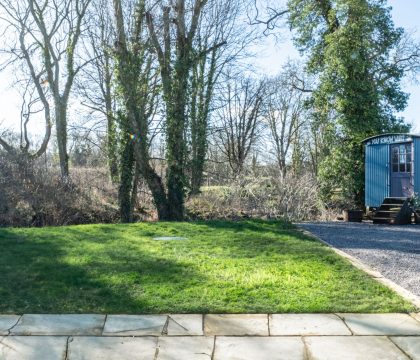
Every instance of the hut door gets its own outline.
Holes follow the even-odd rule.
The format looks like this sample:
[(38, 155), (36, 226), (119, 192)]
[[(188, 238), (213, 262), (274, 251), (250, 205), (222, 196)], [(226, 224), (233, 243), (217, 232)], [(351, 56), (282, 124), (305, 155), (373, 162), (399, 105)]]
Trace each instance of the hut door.
[(413, 195), (412, 160), (412, 143), (405, 143), (401, 144), (392, 145), (391, 148), (391, 194), (392, 197), (410, 197)]

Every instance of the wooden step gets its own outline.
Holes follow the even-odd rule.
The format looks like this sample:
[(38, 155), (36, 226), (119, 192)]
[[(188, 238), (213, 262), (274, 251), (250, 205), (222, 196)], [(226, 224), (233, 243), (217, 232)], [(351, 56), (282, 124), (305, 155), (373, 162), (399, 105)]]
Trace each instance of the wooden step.
[(394, 224), (394, 222), (395, 218), (383, 217), (373, 217), (373, 223), (378, 224)]
[(397, 204), (402, 205), (406, 202), (408, 198), (404, 197), (388, 197), (384, 199), (383, 204)]
[(404, 205), (402, 204), (381, 204), (380, 208), (381, 207), (386, 208), (394, 208), (392, 207), (399, 208), (400, 208)]
[(400, 212), (398, 211), (394, 211), (380, 210), (375, 213), (374, 217), (395, 217)]
[(379, 224), (407, 224), (411, 222), (411, 209), (409, 205), (409, 198), (405, 198), (386, 197), (383, 202), (379, 208), (375, 213), (373, 217), (373, 222)]

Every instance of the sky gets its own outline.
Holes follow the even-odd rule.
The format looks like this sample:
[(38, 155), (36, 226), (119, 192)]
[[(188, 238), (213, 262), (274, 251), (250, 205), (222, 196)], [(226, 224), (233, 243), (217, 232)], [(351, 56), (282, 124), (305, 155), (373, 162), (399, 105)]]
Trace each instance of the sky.
[[(293, 46), (288, 29), (283, 29), (281, 36), (282, 41), (277, 41), (272, 37), (268, 37), (259, 49), (258, 56), (252, 60), (257, 67), (260, 74), (273, 75), (280, 72), (283, 64), (289, 59), (294, 59), (299, 58), (299, 54)], [(19, 127), (20, 98), (17, 90), (10, 86), (14, 77), (10, 71), (5, 71), (0, 74), (0, 134), (6, 129), (12, 129), (17, 130)], [(418, 17), (420, 13), (420, 0), (388, 0), (389, 5), (393, 8), (392, 15), (396, 26), (404, 28), (408, 30), (419, 30), (416, 36), (420, 38), (420, 30), (418, 21)], [(420, 133), (420, 84), (416, 84), (406, 81), (403, 87), (404, 91), (410, 94), (407, 109), (399, 115), (404, 117), (407, 121), (413, 125), (412, 130), (413, 133)], [(33, 133), (42, 132), (43, 123), (33, 123), (30, 128)]]

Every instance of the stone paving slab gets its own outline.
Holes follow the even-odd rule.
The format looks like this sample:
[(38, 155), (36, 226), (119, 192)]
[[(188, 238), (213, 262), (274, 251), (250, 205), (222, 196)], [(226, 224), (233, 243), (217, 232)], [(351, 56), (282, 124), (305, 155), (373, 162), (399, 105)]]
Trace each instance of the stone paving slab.
[(356, 335), (420, 335), (420, 323), (410, 316), (406, 314), (337, 314), (342, 317), (351, 330)]
[(115, 336), (122, 335), (127, 336), (162, 335), (165, 326), (167, 322), (168, 316), (166, 315), (108, 315), (104, 325), (103, 336)]
[(8, 335), (9, 333), (9, 329), (13, 327), (18, 321), (20, 317), (19, 315), (0, 315), (0, 335)]
[(20, 319), (17, 325), (9, 332), (13, 335), (101, 335), (105, 319), (105, 315), (89, 314), (25, 314)]
[(134, 338), (126, 337), (75, 337), (69, 339), (68, 355), (66, 360), (134, 360), (150, 360), (154, 359), (157, 345), (157, 337), (138, 337)]
[(270, 334), (273, 335), (352, 335), (351, 333), (345, 324), (337, 315), (331, 314), (271, 314), (269, 320)]
[(420, 313), (410, 313), (411, 316), (419, 322), (420, 322)]
[(204, 316), (204, 327), (205, 335), (246, 335), (253, 336), (251, 335), (267, 336), (269, 335), (268, 330), (268, 318), (267, 314), (210, 314)]
[(414, 360), (420, 360), (420, 337), (391, 337), (391, 339), (394, 343)]
[(66, 354), (67, 337), (47, 336), (10, 336), (6, 337), (0, 338), (0, 360), (65, 360)]
[(199, 314), (173, 314), (169, 315), (169, 319), (167, 329), (167, 336), (191, 335), (195, 335), (197, 336), (204, 335), (203, 328), (203, 315)]
[(302, 339), (299, 337), (216, 337), (215, 347), (214, 360), (294, 360), (300, 360), (304, 359), (304, 345)]
[(208, 337), (200, 336), (198, 337), (190, 336), (184, 337), (160, 337), (158, 341), (158, 353), (157, 360), (210, 360), (212, 356), (214, 344), (214, 337)]
[(307, 354), (309, 359), (314, 360), (401, 360), (409, 360), (409, 358), (393, 344), (390, 340), (385, 337), (369, 336), (324, 336), (320, 337), (305, 337), (304, 340), (307, 346)]
[(213, 314), (125, 315), (44, 315), (26, 314), (21, 317), (14, 315), (0, 315), (0, 324), (6, 335), (0, 337), (0, 360), (115, 360), (143, 359), (158, 360), (262, 360), (293, 359), (388, 360), (408, 359), (420, 360), (420, 314), (342, 314)]

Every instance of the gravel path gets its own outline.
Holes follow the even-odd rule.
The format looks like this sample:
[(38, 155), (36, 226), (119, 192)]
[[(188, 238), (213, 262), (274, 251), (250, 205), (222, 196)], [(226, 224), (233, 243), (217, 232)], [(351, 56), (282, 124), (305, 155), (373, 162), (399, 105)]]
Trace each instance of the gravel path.
[(420, 226), (416, 225), (397, 226), (379, 225), (368, 223), (351, 223), (326, 222), (322, 223), (302, 223), (297, 226), (306, 229), (333, 246), (348, 253), (379, 272), (384, 276), (417, 295), (420, 296)]

